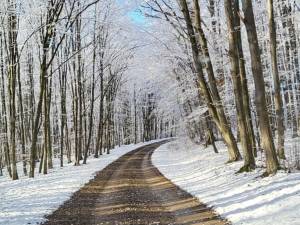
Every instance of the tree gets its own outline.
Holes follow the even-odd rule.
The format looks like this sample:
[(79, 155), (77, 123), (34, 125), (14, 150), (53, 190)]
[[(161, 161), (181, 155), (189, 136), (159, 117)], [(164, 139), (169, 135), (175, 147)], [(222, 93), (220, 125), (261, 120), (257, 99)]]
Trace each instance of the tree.
[(225, 0), (224, 3), (225, 7), (225, 11), (227, 19), (228, 32), (229, 36), (229, 56), (231, 64), (231, 71), (234, 89), (235, 98), (237, 113), (239, 131), (240, 133), (244, 159), (244, 166), (239, 171), (252, 171), (255, 167), (255, 162), (252, 149), (252, 143), (251, 136), (249, 132), (250, 130), (248, 127), (247, 118), (246, 114), (249, 112), (245, 111), (244, 104), (243, 92), (248, 91), (243, 89), (242, 80), (241, 82), (240, 68), (239, 59), (240, 61), (239, 52), (238, 34), (235, 27), (235, 23), (237, 15), (237, 9), (238, 11), (237, 5), (232, 2), (234, 1), (229, 0)]
[(268, 5), (269, 25), (270, 47), (270, 52), (272, 64), (273, 79), (274, 87), (274, 98), (276, 114), (277, 124), (277, 136), (278, 140), (277, 151), (279, 158), (284, 159), (285, 159), (284, 147), (284, 130), (285, 132), (284, 123), (284, 116), (282, 99), (281, 95), (281, 91), (280, 78), (278, 69), (277, 52), (276, 25), (274, 19), (274, 17), (273, 0), (268, 0)]
[[(42, 56), (40, 68), (40, 93), (35, 115), (33, 132), (32, 137), (31, 152), (30, 161), (31, 159), (30, 168), (30, 172), (29, 176), (34, 177), (35, 162), (36, 158), (37, 146), (38, 133), (39, 133), (40, 120), (42, 112), (42, 108), (46, 90), (47, 89), (48, 69), (52, 62), (54, 58), (53, 57), (48, 60), (48, 56), (50, 48), (50, 44), (55, 34), (55, 25), (59, 19), (63, 9), (65, 1), (54, 1), (49, 3), (48, 7), (45, 24), (42, 24), (43, 28), (41, 37), (42, 51)], [(44, 102), (45, 106), (48, 103)], [(46, 157), (46, 155), (43, 156)]]
[[(222, 109), (218, 101), (212, 95), (213, 91), (210, 91), (205, 79), (199, 53), (198, 45), (197, 41), (195, 37), (195, 33), (186, 0), (180, 0), (180, 5), (185, 19), (187, 30), (191, 45), (195, 68), (196, 69), (199, 88), (206, 101), (207, 106), (214, 121), (218, 127), (223, 136), (224, 140), (228, 147), (229, 155), (230, 156), (229, 161), (236, 161), (240, 159), (240, 154), (238, 150), (237, 145), (228, 122)], [(201, 40), (205, 42), (206, 39), (203, 36)], [(201, 35), (200, 28), (198, 24), (198, 30)], [(220, 106), (216, 109), (216, 105)], [(206, 46), (205, 51), (205, 52), (207, 48)], [(198, 12), (198, 16), (200, 15)], [(211, 84), (215, 82), (213, 81)], [(203, 50), (203, 44), (202, 47)]]
[(18, 179), (18, 175), (16, 161), (16, 88), (18, 68), (17, 67), (18, 52), (17, 39), (17, 27), (16, 6), (16, 2), (9, 0), (7, 0), (8, 10), (8, 53), (9, 57), (8, 80), (8, 84), (9, 106), (9, 115), (10, 147), (10, 154), (11, 160), (10, 158), (12, 173), (12, 179), (14, 180)]
[(265, 85), (262, 68), (261, 58), (256, 29), (255, 19), (253, 12), (253, 8), (251, 0), (242, 0), (242, 6), (244, 14), (244, 18), (243, 21), (246, 28), (251, 57), (251, 64), (255, 87), (255, 100), (260, 130), (262, 146), (265, 152), (266, 158), (266, 163), (267, 167), (265, 175), (275, 174), (279, 168), (279, 164), (274, 145), (270, 124), (267, 106), (266, 101), (265, 89)]

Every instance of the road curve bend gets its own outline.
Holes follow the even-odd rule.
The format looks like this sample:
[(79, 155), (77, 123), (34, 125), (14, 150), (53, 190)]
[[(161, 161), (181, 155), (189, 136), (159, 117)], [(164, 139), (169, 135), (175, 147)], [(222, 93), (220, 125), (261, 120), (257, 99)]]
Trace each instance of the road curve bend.
[(155, 149), (165, 142), (161, 142), (145, 146), (128, 153), (114, 162), (98, 173), (93, 179), (77, 192), (57, 210), (46, 218), (48, 220), (42, 225), (174, 225), (224, 225), (229, 223), (221, 218), (211, 209), (201, 203), (195, 198), (175, 185), (162, 175), (156, 167), (154, 167), (151, 161), (151, 156)]

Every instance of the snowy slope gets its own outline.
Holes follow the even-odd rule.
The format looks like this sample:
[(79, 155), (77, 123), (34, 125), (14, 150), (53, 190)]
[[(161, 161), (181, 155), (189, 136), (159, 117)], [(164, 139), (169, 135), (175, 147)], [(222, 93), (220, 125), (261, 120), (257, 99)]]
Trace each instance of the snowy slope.
[(148, 143), (133, 145), (123, 146), (112, 151), (110, 155), (103, 155), (98, 159), (90, 158), (87, 165), (82, 165), (78, 167), (74, 168), (73, 164), (66, 164), (66, 166), (62, 168), (59, 167), (59, 161), (55, 161), (55, 169), (51, 170), (48, 175), (41, 175), (37, 174), (36, 178), (32, 179), (25, 177), (21, 177), (21, 179), (16, 181), (12, 181), (7, 177), (0, 177), (0, 225), (14, 225), (37, 224), (43, 221), (43, 217), (58, 208), (64, 201), (68, 200), (70, 196), (91, 179), (93, 178), (96, 172), (101, 170), (121, 156), (137, 148), (153, 142), (148, 142)]
[(295, 172), (290, 174), (283, 172), (279, 172), (276, 176), (263, 179), (259, 177), (262, 173), (262, 169), (258, 169), (250, 174), (234, 174), (241, 167), (242, 162), (226, 165), (223, 163), (228, 159), (225, 147), (222, 143), (218, 143), (218, 147), (221, 153), (216, 155), (211, 148), (205, 149), (182, 139), (171, 143), (166, 144), (157, 149), (153, 155), (152, 160), (162, 173), (176, 184), (216, 210), (222, 216), (232, 221), (234, 225), (264, 225), (268, 224), (277, 225), (300, 225), (300, 173)]

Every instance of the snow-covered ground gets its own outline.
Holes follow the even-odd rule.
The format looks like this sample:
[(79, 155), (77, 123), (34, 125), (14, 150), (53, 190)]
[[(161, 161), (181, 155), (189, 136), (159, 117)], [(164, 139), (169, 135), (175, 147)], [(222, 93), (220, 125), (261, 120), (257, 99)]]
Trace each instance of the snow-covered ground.
[[(228, 158), (225, 147), (222, 143), (218, 143), (218, 148), (221, 154), (215, 154), (211, 148), (205, 149), (184, 139), (180, 139), (164, 145), (157, 149), (153, 155), (152, 160), (155, 166), (168, 178), (183, 189), (200, 199), (203, 202), (212, 207), (222, 216), (228, 219), (235, 225), (264, 225), (268, 224), (277, 225), (300, 225), (300, 172), (295, 171), (291, 173), (281, 171), (275, 176), (262, 179), (260, 176), (264, 169), (257, 169), (254, 173), (234, 174), (242, 166), (242, 162), (224, 165)], [(291, 141), (286, 146), (290, 147)]]
[[(155, 142), (148, 142), (148, 143), (124, 146), (112, 150), (111, 155), (103, 155), (98, 159), (90, 158), (87, 165), (82, 165), (78, 167), (74, 168), (73, 164), (65, 164), (65, 167), (61, 168), (59, 166), (59, 161), (54, 161), (56, 167), (47, 175), (43, 175), (37, 174), (35, 178), (31, 179), (27, 177), (21, 177), (20, 180), (14, 181), (10, 180), (7, 176), (3, 177), (0, 177), (0, 225), (15, 225), (38, 224), (43, 221), (44, 216), (49, 214), (59, 207), (63, 202), (69, 199), (71, 195), (82, 187), (86, 183), (94, 177), (96, 172), (101, 170), (121, 156), (139, 147)], [(19, 169), (20, 173), (22, 170), (20, 167)]]

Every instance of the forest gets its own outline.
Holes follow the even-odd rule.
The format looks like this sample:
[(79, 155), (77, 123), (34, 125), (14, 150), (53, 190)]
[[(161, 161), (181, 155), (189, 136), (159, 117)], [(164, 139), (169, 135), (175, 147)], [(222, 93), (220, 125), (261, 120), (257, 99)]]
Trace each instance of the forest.
[[(142, 91), (137, 87), (131, 92), (125, 87), (126, 80), (124, 76), (140, 43), (126, 41), (126, 31), (114, 24), (119, 12), (112, 1), (42, 1), (38, 0), (29, 2), (15, 1), (6, 1), (1, 7), (0, 55), (1, 63), (1, 144), (0, 166), (1, 170), (5, 167), (13, 180), (17, 179), (20, 173), (33, 178), (36, 171), (45, 174), (53, 167), (53, 157), (60, 158), (60, 166), (63, 166), (65, 157), (76, 166), (87, 161), (88, 156), (92, 155), (97, 158), (104, 152), (108, 153), (116, 145), (132, 143), (171, 136), (174, 131), (171, 127), (174, 122), (173, 118), (160, 115), (156, 108), (155, 95), (149, 91)], [(22, 162), (23, 166), (22, 171), (17, 171), (17, 162)]]
[(91, 0), (2, 0), (0, 8), (0, 176), (15, 180), (50, 174), (53, 169), (71, 164), (74, 171), (93, 160), (112, 153), (116, 147), (161, 139), (174, 140), (183, 137), (199, 147), (198, 155), (202, 154), (201, 146), (212, 148), (216, 156), (222, 153), (219, 143), (225, 144), (227, 159), (223, 163), (225, 167), (237, 162), (243, 162), (233, 173), (251, 173), (260, 168), (259, 177), (275, 176), (279, 171), (298, 174), (300, 166), (300, 1), (294, 0)]
[[(168, 87), (178, 98), (170, 100), (166, 93), (157, 94), (155, 82), (159, 82), (165, 77), (152, 78), (152, 85), (143, 90), (127, 78), (132, 64), (137, 63), (136, 54), (146, 54), (145, 41), (128, 35), (130, 26), (124, 28), (118, 19), (118, 5), (112, 1), (32, 1), (26, 2), (9, 0), (2, 5), (0, 38), (1, 78), (1, 139), (0, 170), (6, 167), (12, 179), (18, 179), (18, 172), (34, 178), (36, 162), (40, 162), (38, 172), (46, 174), (53, 166), (53, 157), (60, 158), (62, 167), (64, 155), (75, 164), (86, 163), (88, 156), (100, 157), (104, 150), (108, 153), (116, 145), (134, 143), (172, 136), (180, 129), (196, 142), (214, 145), (215, 139), (223, 139), (228, 148), (229, 162), (244, 159), (244, 166), (240, 171), (249, 171), (255, 168), (255, 157), (258, 151), (264, 150), (266, 159), (266, 175), (275, 173), (280, 167), (280, 160), (285, 159), (284, 144), (286, 132), (297, 138), (299, 127), (299, 81), (300, 77), (299, 50), (299, 7), (296, 1), (283, 0), (279, 1), (210, 1), (200, 6), (198, 1), (148, 1), (140, 5), (140, 13), (151, 19), (147, 28), (155, 32), (155, 39), (160, 39), (161, 57), (171, 67), (163, 68), (173, 85)], [(23, 162), (23, 171), (17, 171), (17, 162)], [(158, 106), (168, 102), (169, 109)], [(236, 144), (241, 141), (241, 154)], [(141, 75), (149, 75), (140, 68)], [(156, 66), (152, 59), (152, 67)]]

